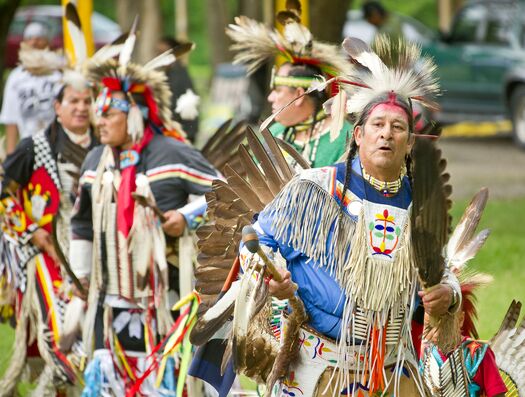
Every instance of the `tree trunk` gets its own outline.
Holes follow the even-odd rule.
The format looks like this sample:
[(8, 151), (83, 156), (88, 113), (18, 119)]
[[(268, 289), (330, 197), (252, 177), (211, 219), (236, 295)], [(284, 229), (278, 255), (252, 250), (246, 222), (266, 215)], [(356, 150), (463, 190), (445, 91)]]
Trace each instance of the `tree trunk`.
[(228, 13), (227, 0), (207, 0), (206, 3), (207, 25), (208, 31), (208, 40), (210, 44), (211, 54), (211, 60), (213, 67), (220, 63), (230, 61), (232, 56), (228, 48), (230, 43), (225, 33), (225, 27), (231, 22)]
[(149, 61), (155, 54), (156, 44), (162, 32), (162, 18), (159, 0), (117, 0), (116, 5), (117, 17), (117, 21), (123, 31), (129, 31), (132, 25), (135, 16), (139, 15), (137, 40), (135, 46), (135, 50), (132, 57), (136, 62), (143, 63)]
[(5, 67), (5, 59), (6, 45), (9, 28), (11, 23), (13, 19), (17, 8), (20, 4), (21, 0), (4, 0), (0, 2), (0, 98), (3, 94), (4, 79), (3, 79)]
[[(256, 20), (261, 21), (263, 20), (263, 3), (259, 0), (240, 0), (239, 3), (238, 11), (236, 15), (243, 15)], [(270, 1), (265, 3), (271, 3)]]
[(323, 0), (309, 0), (310, 18), (310, 29), (313, 35), (317, 40), (335, 43), (340, 43), (342, 40), (342, 32), (347, 12), (351, 5), (352, 1), (350, 0), (333, 0), (329, 1)]

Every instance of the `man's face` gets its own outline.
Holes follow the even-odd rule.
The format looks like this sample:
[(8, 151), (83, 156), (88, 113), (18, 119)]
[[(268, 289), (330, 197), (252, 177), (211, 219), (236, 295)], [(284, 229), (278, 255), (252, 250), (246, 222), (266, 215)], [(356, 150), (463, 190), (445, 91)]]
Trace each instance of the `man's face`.
[[(127, 132), (127, 113), (114, 108), (109, 108), (106, 112), (97, 119), (97, 126), (100, 136), (100, 140), (102, 144), (106, 144), (112, 147), (121, 147), (130, 142), (130, 138)], [(124, 95), (120, 93), (112, 93), (113, 97), (120, 99), (124, 99)]]
[(64, 94), (61, 102), (55, 102), (55, 111), (62, 126), (71, 131), (78, 134), (83, 134), (88, 130), (90, 123), (90, 111), (92, 100), (90, 89), (79, 91), (70, 86), (66, 86), (64, 90)]
[(405, 160), (405, 156), (410, 152), (413, 144), (413, 134), (409, 134), (408, 116), (402, 108), (394, 104), (378, 104), (371, 112), (364, 126), (356, 126), (354, 132), (356, 142), (359, 148), (359, 154), (361, 162), (366, 171), (377, 178), (386, 178), (392, 180), (398, 177)]
[(26, 39), (23, 41), (32, 48), (41, 50), (47, 48), (49, 44), (49, 40), (45, 37), (31, 37), (33, 38)]
[[(267, 99), (272, 106), (272, 112), (273, 114), (305, 91), (301, 90), (292, 87), (284, 86), (275, 86), (270, 93)], [(292, 126), (296, 124), (296, 117), (293, 117), (296, 109), (294, 105), (291, 105), (276, 116), (274, 120), (286, 126)], [(290, 69), (290, 64), (285, 64), (277, 71), (277, 76), (288, 76)]]

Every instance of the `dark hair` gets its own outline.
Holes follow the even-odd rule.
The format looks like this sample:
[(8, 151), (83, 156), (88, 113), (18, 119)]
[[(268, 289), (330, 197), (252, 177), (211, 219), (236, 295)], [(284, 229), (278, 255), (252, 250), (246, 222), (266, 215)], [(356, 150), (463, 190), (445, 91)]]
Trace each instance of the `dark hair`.
[(381, 17), (385, 17), (389, 14), (388, 13), (387, 11), (379, 1), (369, 1), (365, 3), (364, 3), (362, 7), (363, 15), (365, 19), (369, 19), (373, 15), (376, 13), (380, 15)]
[[(321, 70), (315, 66), (307, 64), (287, 64), (291, 66), (288, 75), (288, 76), (299, 77), (309, 77), (313, 78), (324, 75)], [(328, 99), (328, 95), (325, 90), (320, 92), (316, 90), (307, 96), (314, 101), (314, 107), (318, 108)]]
[[(281, 66), (287, 65), (291, 66), (287, 76), (314, 78), (318, 76), (322, 76), (323, 74), (321, 70), (315, 66), (308, 64), (295, 64), (287, 63)], [(319, 121), (316, 116), (322, 108), (325, 101), (328, 100), (328, 95), (326, 91), (318, 91), (316, 90), (306, 96), (313, 102), (314, 111), (312, 115), (313, 119), (310, 129), (310, 135), (314, 130), (316, 125)], [(293, 142), (295, 139), (295, 128), (290, 128), (285, 134), (284, 139), (289, 142)], [(296, 89), (293, 87), (288, 87), (291, 89)]]
[(67, 84), (63, 84), (58, 92), (55, 97), (55, 99), (58, 103), (62, 103), (64, 97), (65, 91), (65, 87), (66, 89)]
[[(363, 127), (366, 123), (373, 109), (378, 105), (382, 103), (386, 103), (390, 101), (390, 93), (385, 92), (368, 103), (363, 110), (357, 117), (354, 126), (354, 131), (357, 126)], [(352, 169), (352, 159), (356, 156), (358, 148), (353, 135), (350, 145), (349, 153), (346, 162), (344, 183), (343, 187), (341, 205), (340, 207), (342, 212), (343, 208), (344, 198), (350, 185), (350, 180)], [(414, 131), (415, 125), (411, 99), (406, 100), (398, 96), (396, 96), (395, 104), (403, 109), (407, 115), (408, 121), (409, 137)], [(406, 163), (407, 175), (411, 183), (412, 180), (411, 175), (411, 160), (410, 156), (407, 156)]]

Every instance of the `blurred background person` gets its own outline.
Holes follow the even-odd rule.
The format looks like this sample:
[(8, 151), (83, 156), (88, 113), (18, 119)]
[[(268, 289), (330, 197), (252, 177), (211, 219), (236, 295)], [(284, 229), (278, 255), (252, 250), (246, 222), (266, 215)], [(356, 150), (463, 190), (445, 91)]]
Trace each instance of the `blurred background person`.
[(0, 122), (6, 126), (6, 154), (13, 152), (19, 139), (28, 137), (45, 128), (52, 122), (55, 116), (54, 107), (54, 99), (60, 86), (61, 73), (57, 70), (63, 66), (63, 58), (56, 53), (48, 49), (49, 43), (49, 30), (47, 26), (38, 22), (32, 22), (25, 27), (19, 54), (20, 65), (13, 70), (7, 80), (4, 91), (2, 109), (0, 115)]
[(391, 40), (396, 41), (403, 38), (403, 34), (401, 21), (398, 16), (390, 12), (378, 1), (369, 1), (364, 3), (362, 9), (364, 18), (377, 29), (376, 34), (383, 34), (389, 36)]
[[(199, 99), (195, 92), (193, 83), (186, 66), (179, 59), (166, 69), (169, 86), (172, 94), (170, 109), (171, 108), (174, 120), (180, 123), (189, 140), (193, 143), (197, 134), (199, 126), (197, 107)], [(163, 53), (171, 48), (175, 48), (186, 43), (183, 43), (170, 36), (164, 36), (159, 41), (157, 45), (157, 54)]]

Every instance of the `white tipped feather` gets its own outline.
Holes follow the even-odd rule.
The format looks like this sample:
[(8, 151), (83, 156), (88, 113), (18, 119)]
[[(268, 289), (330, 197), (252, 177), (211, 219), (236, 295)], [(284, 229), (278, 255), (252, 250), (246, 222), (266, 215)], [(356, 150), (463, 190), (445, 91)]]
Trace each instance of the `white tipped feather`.
[(131, 56), (133, 52), (136, 40), (136, 31), (138, 20), (138, 16), (136, 16), (133, 23), (129, 34), (124, 44), (119, 56), (119, 63), (121, 70), (125, 70), (126, 67), (131, 59)]
[(346, 114), (346, 110), (347, 96), (345, 90), (340, 90), (337, 94), (333, 99), (331, 110), (330, 137), (330, 142), (333, 142), (338, 136), (343, 126)]
[(474, 238), (469, 241), (461, 250), (456, 252), (453, 257), (448, 259), (450, 267), (455, 271), (460, 271), (466, 264), (470, 260), (475, 257), (475, 256), (484, 244), (490, 233), (490, 229), (484, 229)]
[(122, 50), (124, 46), (123, 44), (117, 44), (113, 45), (109, 44), (99, 49), (91, 58), (91, 61), (96, 64), (100, 64), (106, 61), (119, 55)]
[(288, 22), (284, 27), (284, 37), (292, 46), (296, 52), (300, 53), (305, 50), (312, 45), (313, 38), (311, 32), (304, 26), (299, 23), (295, 22)]
[(144, 124), (143, 115), (138, 105), (135, 104), (130, 107), (127, 118), (128, 133), (134, 143), (139, 142), (142, 138), (144, 134)]
[(147, 70), (151, 70), (171, 65), (172, 64), (176, 61), (176, 57), (175, 56), (172, 49), (170, 49), (157, 56), (145, 64), (144, 67)]
[[(471, 244), (474, 234), (479, 223), (488, 198), (488, 188), (483, 188), (474, 196), (462, 216), (459, 222), (449, 240), (446, 249), (446, 256), (448, 261), (458, 261), (460, 256), (464, 257), (466, 256), (464, 252), (465, 247)], [(478, 235), (478, 238), (485, 237), (485, 240), (488, 236), (489, 231), (484, 231), (484, 234)], [(484, 242), (484, 240), (479, 240), (480, 244), (479, 249)], [(469, 249), (471, 250), (476, 246), (473, 246)]]
[(235, 302), (238, 296), (242, 282), (238, 281), (233, 282), (228, 291), (224, 294), (220, 300), (207, 310), (202, 319), (202, 320), (206, 322), (210, 322), (220, 317), (224, 312), (229, 310), (230, 306)]
[(84, 62), (87, 58), (87, 48), (84, 34), (83, 33), (80, 18), (77, 11), (76, 7), (73, 3), (69, 2), (66, 6), (65, 11), (65, 16), (67, 23), (68, 30), (73, 46), (74, 53), (75, 57), (75, 63), (73, 64), (79, 65)]

